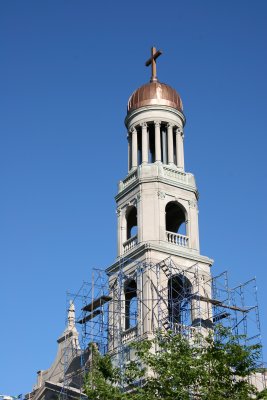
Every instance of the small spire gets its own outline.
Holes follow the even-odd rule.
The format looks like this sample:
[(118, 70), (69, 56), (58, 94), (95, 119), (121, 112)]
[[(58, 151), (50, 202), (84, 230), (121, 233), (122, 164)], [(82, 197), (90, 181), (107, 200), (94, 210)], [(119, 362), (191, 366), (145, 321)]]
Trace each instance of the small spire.
[(70, 303), (68, 311), (68, 329), (72, 330), (75, 326), (75, 308), (74, 304), (72, 300), (70, 300)]
[(162, 53), (162, 51), (160, 50), (156, 50), (155, 46), (154, 48), (153, 46), (151, 49), (151, 57), (146, 61), (145, 65), (148, 66), (151, 64), (152, 73), (151, 77), (150, 82), (156, 82), (158, 81), (157, 77), (156, 66), (156, 60)]

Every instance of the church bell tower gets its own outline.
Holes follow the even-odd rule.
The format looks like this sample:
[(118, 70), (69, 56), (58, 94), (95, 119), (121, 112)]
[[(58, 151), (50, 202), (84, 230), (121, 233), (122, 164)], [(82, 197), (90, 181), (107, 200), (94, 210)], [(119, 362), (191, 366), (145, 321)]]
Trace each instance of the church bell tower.
[(153, 69), (150, 81), (137, 89), (129, 98), (125, 123), (128, 134), (128, 174), (119, 184), (118, 192), (115, 198), (117, 205), (117, 261), (107, 269), (109, 279), (110, 295), (113, 300), (110, 305), (109, 314), (110, 322), (109, 351), (114, 351), (122, 344), (129, 342), (137, 337), (152, 337), (158, 329), (171, 329), (190, 333), (198, 327), (205, 328), (210, 326), (212, 318), (210, 306), (205, 299), (210, 298), (210, 268), (213, 260), (200, 254), (198, 216), (198, 192), (194, 175), (185, 171), (184, 158), (184, 129), (186, 121), (181, 98), (175, 89), (158, 80), (156, 70), (156, 59), (162, 54), (153, 47), (151, 51), (151, 56), (145, 64)]

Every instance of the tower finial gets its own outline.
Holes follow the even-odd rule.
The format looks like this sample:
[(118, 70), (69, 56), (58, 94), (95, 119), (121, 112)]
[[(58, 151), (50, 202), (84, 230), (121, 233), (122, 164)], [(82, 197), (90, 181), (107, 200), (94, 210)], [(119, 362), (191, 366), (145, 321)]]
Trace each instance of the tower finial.
[(68, 311), (68, 329), (71, 329), (75, 327), (75, 308), (74, 304), (72, 300), (70, 300), (70, 303)]
[(150, 82), (157, 82), (158, 78), (157, 80), (156, 65), (156, 60), (162, 53), (162, 51), (160, 50), (156, 50), (155, 46), (154, 48), (153, 46), (151, 49), (151, 57), (146, 61), (145, 65), (148, 66), (151, 64), (152, 73), (151, 77)]

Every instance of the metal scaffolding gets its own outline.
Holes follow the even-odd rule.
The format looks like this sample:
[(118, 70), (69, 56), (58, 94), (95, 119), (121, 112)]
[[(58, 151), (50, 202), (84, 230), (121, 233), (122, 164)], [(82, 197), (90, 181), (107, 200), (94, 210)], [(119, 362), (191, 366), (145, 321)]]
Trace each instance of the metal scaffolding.
[[(125, 387), (124, 376), (125, 365), (133, 356), (130, 342), (151, 338), (158, 331), (171, 330), (175, 333), (179, 333), (190, 339), (197, 332), (203, 332), (203, 329), (214, 329), (217, 323), (227, 327), (236, 335), (241, 335), (245, 344), (261, 343), (261, 338), (257, 294), (257, 288), (255, 278), (233, 288), (229, 287), (227, 271), (215, 277), (206, 276), (197, 263), (186, 269), (174, 263), (171, 257), (158, 263), (137, 261), (132, 259), (121, 259), (114, 274), (108, 276), (104, 270), (98, 269), (93, 269), (91, 283), (84, 282), (77, 294), (67, 293), (67, 299), (74, 302), (77, 316), (76, 323), (80, 333), (80, 341), (79, 368), (68, 373), (71, 360), (67, 359), (70, 353), (66, 349), (66, 359), (64, 383), (63, 388), (75, 382), (76, 387), (82, 388), (83, 377), (90, 365), (90, 344), (94, 344), (101, 354), (110, 354), (114, 363), (121, 371), (121, 388)], [(259, 374), (258, 379), (262, 379), (262, 384), (266, 387), (265, 374)]]

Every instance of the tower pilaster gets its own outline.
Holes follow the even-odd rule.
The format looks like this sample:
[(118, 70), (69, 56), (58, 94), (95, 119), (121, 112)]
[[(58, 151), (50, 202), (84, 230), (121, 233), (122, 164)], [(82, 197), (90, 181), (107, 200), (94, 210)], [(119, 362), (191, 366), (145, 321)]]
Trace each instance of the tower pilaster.
[(179, 170), (184, 171), (184, 137), (183, 130), (181, 127), (177, 127), (176, 130), (176, 151), (177, 157), (176, 155), (177, 161), (177, 166)]

